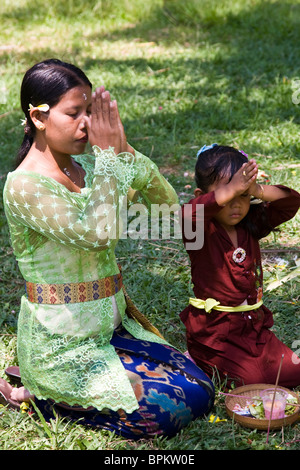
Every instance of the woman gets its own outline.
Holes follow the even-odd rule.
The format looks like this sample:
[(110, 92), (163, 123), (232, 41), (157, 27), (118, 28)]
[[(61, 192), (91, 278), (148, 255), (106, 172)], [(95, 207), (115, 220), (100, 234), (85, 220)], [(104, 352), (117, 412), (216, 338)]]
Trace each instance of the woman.
[[(52, 59), (35, 65), (26, 73), (22, 83), (21, 100), (26, 119), (24, 140), (18, 155), (18, 169), (8, 174), (4, 192), (5, 210), (10, 229), (13, 249), (26, 283), (26, 294), (22, 298), (18, 327), (18, 357), (24, 390), (11, 389), (11, 399), (22, 399), (22, 393), (34, 395), (36, 403), (45, 415), (51, 414), (53, 403), (61, 414), (110, 430), (128, 438), (151, 437), (157, 435), (172, 436), (192, 420), (208, 411), (213, 403), (214, 395), (213, 385), (203, 372), (170, 345), (150, 326), (151, 331), (129, 316), (120, 273), (114, 252), (120, 230), (119, 217), (124, 199), (142, 202), (150, 208), (151, 204), (164, 202), (172, 205), (178, 201), (174, 190), (160, 174), (155, 164), (128, 145), (115, 100), (111, 101), (109, 93), (101, 86), (93, 94), (91, 84), (83, 72), (72, 65)], [(94, 155), (82, 155), (88, 140), (93, 148)]]

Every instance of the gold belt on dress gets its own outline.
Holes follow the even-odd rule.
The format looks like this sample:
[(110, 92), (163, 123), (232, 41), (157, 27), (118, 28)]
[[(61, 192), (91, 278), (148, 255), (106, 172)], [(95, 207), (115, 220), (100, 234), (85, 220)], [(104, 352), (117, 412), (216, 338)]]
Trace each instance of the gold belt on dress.
[(31, 302), (41, 304), (51, 304), (49, 305), (76, 303), (83, 302), (92, 301), (111, 296), (115, 294), (121, 290), (123, 285), (121, 273), (94, 281), (74, 283), (52, 284), (42, 284), (29, 282), (25, 282), (25, 286), (28, 299)]

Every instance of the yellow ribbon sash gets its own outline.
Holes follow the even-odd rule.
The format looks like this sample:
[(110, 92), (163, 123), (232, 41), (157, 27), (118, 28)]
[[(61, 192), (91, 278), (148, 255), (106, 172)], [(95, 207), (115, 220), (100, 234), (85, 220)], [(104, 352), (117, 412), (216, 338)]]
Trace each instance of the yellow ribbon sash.
[(213, 298), (209, 298), (205, 300), (194, 298), (190, 298), (189, 303), (193, 306), (199, 309), (204, 309), (207, 313), (211, 313), (212, 309), (219, 311), (228, 312), (242, 312), (254, 310), (259, 308), (263, 304), (263, 300), (261, 300), (257, 303), (252, 305), (242, 305), (234, 307), (228, 306), (224, 306), (220, 305), (220, 302)]

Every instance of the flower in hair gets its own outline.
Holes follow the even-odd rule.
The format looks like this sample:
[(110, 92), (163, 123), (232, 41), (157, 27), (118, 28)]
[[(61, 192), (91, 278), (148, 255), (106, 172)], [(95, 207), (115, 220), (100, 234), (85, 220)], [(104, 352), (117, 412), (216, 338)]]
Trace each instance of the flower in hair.
[(197, 152), (197, 157), (202, 153), (208, 150), (209, 150), (214, 147), (218, 145), (219, 144), (214, 143), (208, 146), (206, 145), (202, 145), (204, 146)]
[(21, 126), (26, 126), (27, 122), (27, 118), (23, 119), (21, 119)]
[(50, 111), (49, 110), (50, 108), (48, 104), (43, 104), (36, 106), (31, 105), (33, 104), (29, 104), (29, 108), (28, 111), (34, 110), (38, 110), (44, 112)]

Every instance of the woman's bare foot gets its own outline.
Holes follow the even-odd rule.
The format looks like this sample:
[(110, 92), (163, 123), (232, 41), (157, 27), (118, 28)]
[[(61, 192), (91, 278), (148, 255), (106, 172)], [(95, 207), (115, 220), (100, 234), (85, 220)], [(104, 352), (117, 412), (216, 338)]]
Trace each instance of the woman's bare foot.
[(30, 400), (34, 398), (34, 396), (30, 394), (28, 390), (23, 387), (14, 387), (7, 382), (5, 382), (7, 392), (10, 393), (10, 399), (21, 403), (25, 401), (25, 402), (29, 402)]
[(21, 403), (24, 402), (29, 402), (31, 398), (32, 399), (35, 397), (29, 393), (31, 392), (24, 388), (26, 387), (21, 387), (17, 388), (12, 386), (10, 398)]

